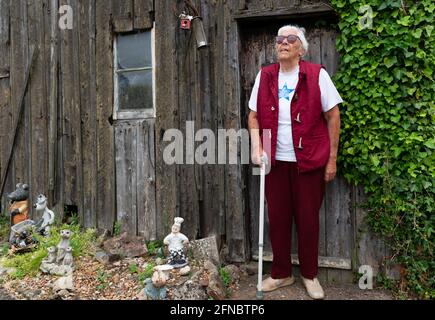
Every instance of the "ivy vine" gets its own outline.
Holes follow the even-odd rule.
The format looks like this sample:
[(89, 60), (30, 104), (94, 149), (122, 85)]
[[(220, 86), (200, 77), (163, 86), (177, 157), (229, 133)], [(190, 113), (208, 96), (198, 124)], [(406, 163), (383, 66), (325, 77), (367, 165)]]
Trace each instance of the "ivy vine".
[(339, 163), (347, 180), (355, 184), (361, 184), (369, 196), (366, 206), (368, 213), (368, 222), (372, 229), (383, 237), (389, 245), (394, 262), (402, 266), (401, 279), (396, 288), (409, 294), (428, 299), (435, 298), (435, 261), (434, 257), (435, 205), (435, 86), (433, 74), (435, 63), (435, 31), (433, 27), (435, 4), (432, 0), (413, 1), (351, 0), (330, 0), (331, 4), (339, 15), (337, 49), (341, 57), (340, 69), (333, 79), (345, 101), (342, 106), (342, 128)]

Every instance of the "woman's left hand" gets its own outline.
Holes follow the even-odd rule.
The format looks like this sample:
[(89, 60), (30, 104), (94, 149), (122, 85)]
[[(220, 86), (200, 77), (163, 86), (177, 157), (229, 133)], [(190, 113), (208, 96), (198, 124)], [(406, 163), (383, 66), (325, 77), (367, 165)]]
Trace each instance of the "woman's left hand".
[(326, 182), (328, 182), (332, 181), (335, 177), (337, 169), (336, 166), (336, 160), (331, 158), (330, 158), (325, 168), (325, 174), (324, 178)]

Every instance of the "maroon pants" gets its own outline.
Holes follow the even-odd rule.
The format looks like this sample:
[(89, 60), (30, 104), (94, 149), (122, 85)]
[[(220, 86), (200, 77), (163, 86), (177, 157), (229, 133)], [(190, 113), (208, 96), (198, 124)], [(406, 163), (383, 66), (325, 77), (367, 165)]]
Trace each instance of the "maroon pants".
[(266, 177), (265, 190), (268, 208), (269, 226), (269, 231), (273, 254), (273, 259), (271, 275), (274, 279), (284, 278), (292, 275), (291, 258), (292, 221), (295, 217), (298, 240), (298, 252), (301, 274), (304, 278), (311, 279), (317, 276), (318, 264), (319, 218), (319, 212), (323, 199), (325, 187), (324, 176), (324, 168), (299, 174), (296, 163), (280, 161), (276, 161), (276, 165), (272, 167), (270, 172)]

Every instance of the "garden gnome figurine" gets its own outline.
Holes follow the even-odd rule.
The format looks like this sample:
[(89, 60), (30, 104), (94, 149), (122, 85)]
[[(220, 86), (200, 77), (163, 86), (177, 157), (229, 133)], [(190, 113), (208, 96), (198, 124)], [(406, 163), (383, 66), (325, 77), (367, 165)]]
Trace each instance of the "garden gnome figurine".
[(181, 268), (187, 265), (187, 260), (186, 255), (184, 251), (184, 247), (189, 241), (187, 237), (181, 233), (180, 234), (181, 223), (185, 220), (179, 216), (174, 219), (174, 223), (171, 230), (171, 234), (165, 237), (164, 244), (168, 245), (168, 249), (170, 254), (170, 256), (167, 263), (175, 268)]

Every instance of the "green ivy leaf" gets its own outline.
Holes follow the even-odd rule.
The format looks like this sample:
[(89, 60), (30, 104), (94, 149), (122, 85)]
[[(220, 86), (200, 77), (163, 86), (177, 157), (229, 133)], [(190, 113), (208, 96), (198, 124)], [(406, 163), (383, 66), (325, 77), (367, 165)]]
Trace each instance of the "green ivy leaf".
[(430, 139), (424, 143), (425, 146), (431, 149), (435, 149), (435, 138), (431, 138), (433, 139)]
[(399, 24), (403, 26), (408, 26), (410, 25), (410, 21), (411, 17), (409, 16), (404, 16), (404, 17), (396, 21)]
[(385, 67), (386, 65), (388, 69), (389, 68), (395, 64), (397, 63), (397, 59), (396, 56), (392, 56), (394, 57), (385, 57), (383, 61), (384, 61)]
[(420, 38), (423, 30), (421, 29), (416, 29), (416, 30), (412, 32), (413, 37), (418, 38)]
[(371, 156), (370, 159), (374, 167), (378, 167), (378, 166), (380, 162), (379, 158), (377, 157), (379, 156), (374, 155), (376, 156)]

